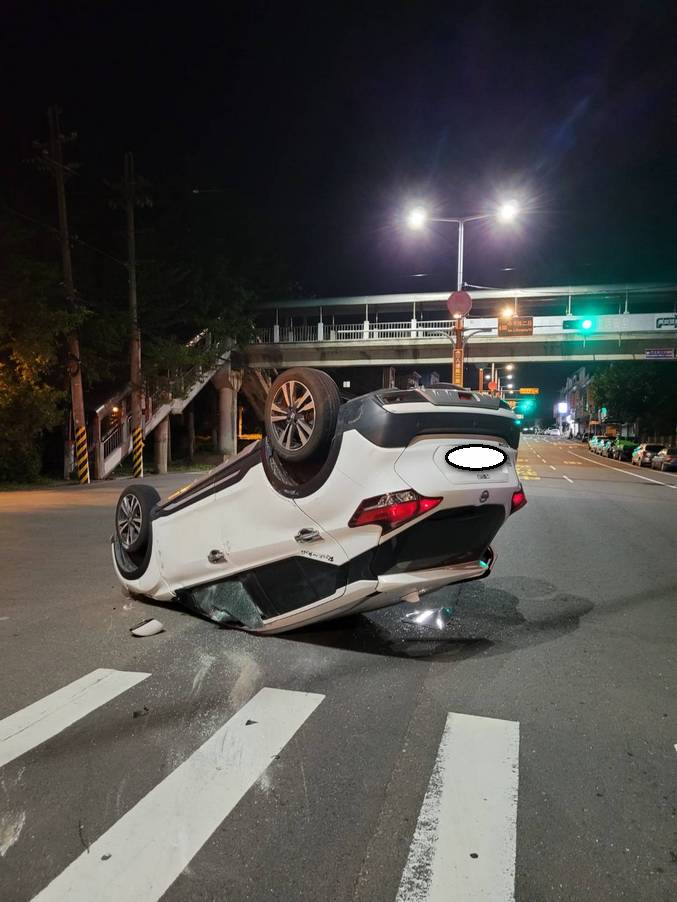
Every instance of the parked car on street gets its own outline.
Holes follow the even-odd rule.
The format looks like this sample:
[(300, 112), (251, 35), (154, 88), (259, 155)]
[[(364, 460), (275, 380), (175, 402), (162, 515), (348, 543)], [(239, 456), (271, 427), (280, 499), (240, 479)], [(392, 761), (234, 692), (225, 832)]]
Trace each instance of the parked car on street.
[(665, 471), (677, 470), (677, 447), (665, 447), (655, 454), (651, 461), (651, 467), (658, 470)]
[(660, 444), (642, 443), (635, 448), (631, 457), (631, 462), (633, 465), (644, 466), (651, 466), (651, 462), (654, 456), (664, 447)]
[(513, 412), (504, 401), (456, 386), (437, 383), (434, 388), (384, 389), (341, 403), (336, 385), (327, 374), (311, 368), (295, 368), (280, 374), (270, 387), (265, 410), (265, 437), (196, 481), (162, 500), (150, 484), (132, 484), (122, 492), (116, 508), (112, 552), (115, 573), (126, 591), (164, 601), (176, 601), (214, 621), (257, 633), (275, 633), (345, 614), (373, 610), (406, 601), (416, 603), (422, 594), (448, 585), (485, 578), (495, 563), (491, 542), (508, 518), (527, 503), (515, 466), (521, 430)]
[(590, 441), (589, 447), (592, 452), (596, 454), (601, 454), (603, 446), (609, 439), (609, 437), (605, 435), (599, 435), (593, 437)]
[(638, 439), (635, 437), (617, 437), (612, 447), (610, 456), (611, 456), (616, 460), (631, 460), (632, 454), (638, 444)]
[(611, 457), (611, 451), (613, 447), (615, 440), (613, 437), (603, 437), (598, 443), (596, 447), (596, 451), (600, 456), (607, 457)]

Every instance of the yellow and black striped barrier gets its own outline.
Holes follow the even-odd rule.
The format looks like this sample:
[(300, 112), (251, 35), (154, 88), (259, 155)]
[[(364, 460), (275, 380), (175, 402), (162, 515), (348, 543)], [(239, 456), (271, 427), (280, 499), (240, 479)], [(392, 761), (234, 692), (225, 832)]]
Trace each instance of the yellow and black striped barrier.
[(77, 473), (79, 483), (88, 485), (90, 481), (88, 452), (87, 435), (85, 427), (80, 427), (76, 429), (75, 455)]
[(143, 450), (144, 446), (143, 435), (141, 426), (138, 426), (133, 429), (133, 472), (134, 478), (143, 478)]

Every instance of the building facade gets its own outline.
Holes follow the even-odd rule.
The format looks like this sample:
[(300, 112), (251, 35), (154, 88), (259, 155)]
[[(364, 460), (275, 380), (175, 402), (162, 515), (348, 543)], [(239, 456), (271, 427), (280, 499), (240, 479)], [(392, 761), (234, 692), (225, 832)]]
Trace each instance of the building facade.
[(585, 432), (593, 431), (598, 419), (592, 396), (592, 375), (585, 366), (582, 366), (567, 378), (561, 393), (562, 399), (567, 405), (567, 413), (564, 419), (564, 424), (573, 435), (578, 435)]

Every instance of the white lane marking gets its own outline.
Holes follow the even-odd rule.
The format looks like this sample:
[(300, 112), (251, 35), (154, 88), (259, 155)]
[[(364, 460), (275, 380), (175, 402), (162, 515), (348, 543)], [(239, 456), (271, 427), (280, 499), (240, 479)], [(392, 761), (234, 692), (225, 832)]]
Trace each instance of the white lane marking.
[(552, 470), (556, 470), (556, 467), (552, 465), (549, 465)]
[(519, 743), (519, 724), (515, 722), (449, 713), (433, 771), (420, 812), (411, 848), (398, 891), (397, 902), (445, 902), (449, 900), (507, 902), (514, 899)]
[(182, 764), (154, 788), (35, 897), (40, 902), (129, 902), (133, 900), (157, 902), (244, 795), (259, 779), (269, 765), (323, 700), (324, 695), (269, 688), (263, 688)]
[(101, 669), (94, 671), (0, 721), (0, 768), (11, 761), (61, 732), (72, 724), (147, 678), (151, 674)]
[(573, 480), (568, 477), (569, 476), (563, 475), (563, 478), (568, 481), (568, 482), (573, 484)]
[(573, 455), (581, 459), (612, 470), (630, 476), (654, 483), (672, 488), (677, 490), (677, 485), (666, 483), (626, 470), (621, 467), (616, 467), (604, 464), (598, 461), (572, 453)]

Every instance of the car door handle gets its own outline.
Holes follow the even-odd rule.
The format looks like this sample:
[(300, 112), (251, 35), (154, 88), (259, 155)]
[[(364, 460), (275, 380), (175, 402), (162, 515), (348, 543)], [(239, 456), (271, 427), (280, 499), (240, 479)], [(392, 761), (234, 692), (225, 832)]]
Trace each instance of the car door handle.
[(294, 538), (297, 543), (311, 543), (322, 539), (322, 538), (318, 530), (310, 528), (304, 528), (299, 531)]

